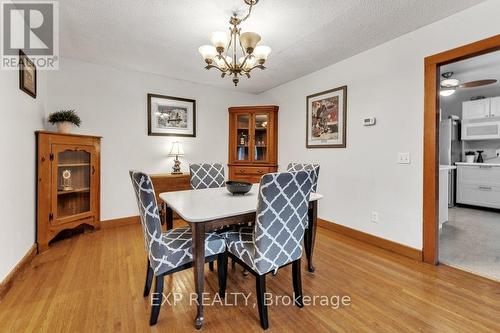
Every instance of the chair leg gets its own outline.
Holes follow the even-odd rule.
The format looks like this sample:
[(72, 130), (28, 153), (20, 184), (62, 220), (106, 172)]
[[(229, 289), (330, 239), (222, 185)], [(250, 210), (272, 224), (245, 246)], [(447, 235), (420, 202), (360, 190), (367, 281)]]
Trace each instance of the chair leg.
[(219, 288), (219, 295), (221, 298), (225, 298), (226, 285), (227, 277), (227, 263), (228, 257), (227, 253), (220, 253), (222, 254), (218, 254), (217, 265), (218, 272)]
[(266, 291), (266, 284), (265, 275), (261, 275), (256, 277), (256, 288), (258, 307), (261, 326), (265, 331), (269, 326), (268, 319), (268, 317), (267, 306), (264, 301), (264, 299)]
[(163, 288), (164, 280), (163, 276), (156, 276), (155, 281), (155, 296), (153, 300), (152, 305), (150, 321), (150, 326), (152, 326), (156, 325), (161, 306), (162, 302), (163, 294)]
[(302, 292), (301, 273), (301, 260), (299, 259), (292, 263), (293, 284), (295, 300), (295, 304), (300, 308), (304, 307), (303, 306), (303, 296)]
[(236, 265), (236, 261), (233, 259), (231, 259), (231, 266), (233, 270), (235, 269)]
[(143, 296), (146, 297), (149, 295), (152, 283), (153, 275), (153, 271), (151, 267), (150, 266), (150, 262), (148, 258), (147, 267), (146, 277), (144, 289)]
[(212, 261), (210, 262), (209, 263), (209, 270), (213, 272), (214, 270), (214, 262)]

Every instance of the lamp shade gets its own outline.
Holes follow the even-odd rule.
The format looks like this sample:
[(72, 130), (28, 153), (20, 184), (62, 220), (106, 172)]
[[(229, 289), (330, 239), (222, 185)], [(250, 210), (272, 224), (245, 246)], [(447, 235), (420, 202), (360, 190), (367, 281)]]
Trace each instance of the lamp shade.
[(226, 62), (229, 64), (231, 64), (233, 59), (228, 56), (225, 57), (226, 61), (225, 63), (224, 60), (218, 56), (214, 58), (214, 60), (218, 67), (223, 70), (227, 69), (227, 67)]
[(210, 45), (204, 45), (199, 47), (199, 52), (202, 56), (204, 60), (213, 60), (214, 58), (217, 54), (216, 48), (214, 46)]
[(223, 31), (216, 31), (211, 34), (210, 39), (210, 40), (212, 44), (215, 48), (221, 48), (225, 49), (229, 41), (228, 33)]
[(170, 152), (168, 155), (171, 156), (177, 156), (184, 155), (184, 151), (181, 143), (176, 141), (177, 142), (173, 142)]
[(271, 52), (271, 48), (267, 46), (261, 45), (260, 45), (256, 47), (253, 53), (256, 58), (258, 61), (262, 60), (266, 61), (268, 57)]
[(255, 48), (257, 44), (261, 39), (260, 35), (256, 33), (252, 32), (246, 32), (240, 35), (240, 42), (243, 49), (248, 53), (252, 53)]
[[(256, 61), (256, 58), (253, 56), (249, 56), (246, 61), (244, 65), (243, 64), (243, 69), (246, 70), (247, 70), (251, 69), (254, 65)], [(240, 66), (243, 62), (245, 58), (246, 57), (241, 57), (240, 56), (239, 61)]]
[(455, 89), (453, 88), (444, 88), (446, 89), (441, 89), (440, 91), (440, 95), (444, 97), (446, 97), (450, 96), (455, 93)]

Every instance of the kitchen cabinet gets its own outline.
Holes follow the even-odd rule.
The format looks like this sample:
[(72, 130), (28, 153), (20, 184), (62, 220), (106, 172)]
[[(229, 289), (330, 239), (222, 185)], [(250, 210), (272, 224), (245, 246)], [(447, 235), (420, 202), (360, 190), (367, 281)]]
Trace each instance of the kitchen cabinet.
[(486, 98), (472, 101), (467, 101), (463, 102), (462, 107), (462, 119), (475, 119), (488, 118), (491, 116), (490, 111), (491, 98)]
[(458, 170), (457, 177), (457, 203), (492, 208), (500, 208), (500, 165), (492, 164), (482, 164), (473, 163), (469, 164), (465, 163), (457, 163)]
[(490, 99), (490, 116), (493, 117), (500, 117), (500, 97), (495, 97)]

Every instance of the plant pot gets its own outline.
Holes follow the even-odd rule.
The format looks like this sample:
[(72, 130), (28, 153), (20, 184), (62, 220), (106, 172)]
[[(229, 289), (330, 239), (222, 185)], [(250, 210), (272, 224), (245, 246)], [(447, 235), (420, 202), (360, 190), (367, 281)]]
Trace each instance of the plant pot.
[(475, 155), (466, 155), (466, 163), (474, 163), (474, 161)]
[(71, 129), (73, 125), (71, 122), (67, 122), (68, 121), (64, 122), (58, 122), (57, 125), (57, 129), (59, 133), (64, 133), (66, 134), (71, 132)]

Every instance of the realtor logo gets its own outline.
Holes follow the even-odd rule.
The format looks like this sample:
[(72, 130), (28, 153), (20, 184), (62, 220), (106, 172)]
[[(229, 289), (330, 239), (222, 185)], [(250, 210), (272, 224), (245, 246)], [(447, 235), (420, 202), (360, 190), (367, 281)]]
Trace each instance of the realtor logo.
[(1, 5), (2, 32), (1, 37), (1, 69), (12, 69), (17, 70), (19, 61), (19, 50), (23, 50), (39, 70), (54, 70), (58, 69), (58, 58), (59, 46), (58, 33), (59, 33), (58, 1), (3, 1)]

